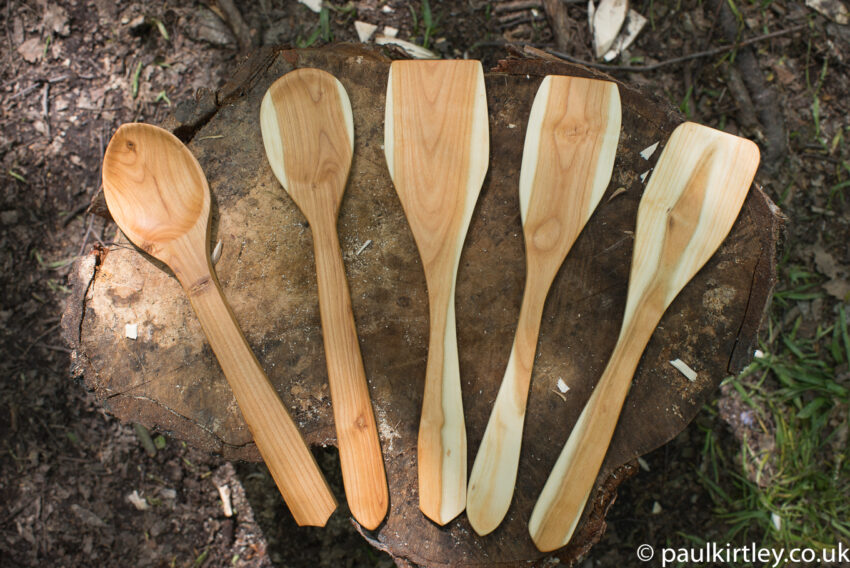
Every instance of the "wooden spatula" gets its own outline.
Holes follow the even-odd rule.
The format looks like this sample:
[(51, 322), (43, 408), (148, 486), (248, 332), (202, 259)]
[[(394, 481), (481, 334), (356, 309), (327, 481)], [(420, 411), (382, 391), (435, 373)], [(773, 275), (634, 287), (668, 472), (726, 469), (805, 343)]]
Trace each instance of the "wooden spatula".
[(385, 155), (391, 175), (422, 259), (429, 299), (430, 335), (424, 394), (418, 441), (419, 504), (423, 514), (442, 526), (463, 511), (466, 501), (466, 436), (461, 395), (454, 309), (455, 281), (462, 247), (474, 207), (488, 166), (489, 140), (486, 95), (482, 68), (478, 61), (395, 61), (391, 66), (387, 91), (385, 127)]
[(224, 297), (210, 260), (209, 239), (210, 193), (206, 178), (195, 157), (175, 136), (164, 130), (147, 124), (124, 124), (113, 136), (105, 153), (103, 167), (104, 193), (111, 215), (127, 237), (140, 248), (170, 267), (189, 297), (207, 338), (235, 395), (239, 407), (261, 454), (298, 525), (323, 526), (337, 505), (312, 455), (251, 350)]
[(275, 175), (306, 217), (312, 230), (318, 278), (319, 301), (325, 350), (344, 485), (349, 506), (355, 519), (368, 530), (375, 529), (385, 517), (388, 506), (388, 492), (382, 455), (354, 321), (351, 303), (336, 227), (337, 219), (352, 159), (354, 133), (350, 101), (341, 83), (327, 72), (306, 68), (287, 73), (269, 88), (261, 105), (260, 120), (265, 149)]
[(532, 539), (541, 551), (551, 551), (566, 545), (577, 525), (606, 453), (640, 357), (663, 313), (684, 286), (708, 260), (727, 235), (739, 213), (759, 163), (759, 148), (750, 141), (700, 125), (685, 123), (676, 128), (660, 157), (639, 205), (634, 248), (625, 313), (620, 335), (605, 371), (582, 412), (543, 489), (530, 518), (529, 528)]
[(620, 131), (621, 115), (619, 92), (615, 83), (590, 79), (548, 75), (543, 81), (533, 102), (526, 134), (519, 189), (527, 259), (525, 290), (515, 337), (507, 368), (471, 472), (467, 502), (467, 515), (474, 530), (481, 535), (489, 533), (499, 525), (509, 508), (516, 480), (527, 399), (544, 303), (553, 280), (574, 242), (599, 202), (610, 180)]

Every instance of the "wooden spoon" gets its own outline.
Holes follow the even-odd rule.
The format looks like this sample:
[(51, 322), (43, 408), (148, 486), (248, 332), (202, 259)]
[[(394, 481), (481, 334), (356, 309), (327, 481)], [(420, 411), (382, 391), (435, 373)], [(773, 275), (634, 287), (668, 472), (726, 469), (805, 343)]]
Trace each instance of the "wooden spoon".
[(480, 535), (488, 534), (500, 524), (510, 505), (516, 481), (528, 392), (545, 299), (557, 273), (577, 237), (598, 204), (610, 181), (620, 132), (621, 114), (619, 92), (615, 82), (560, 76), (547, 76), (541, 84), (532, 107), (526, 134), (519, 188), (527, 261), (525, 290), (515, 337), (507, 368), (471, 472), (467, 503), (467, 515), (474, 530)]
[(324, 342), (344, 486), (352, 516), (369, 531), (375, 529), (385, 517), (389, 502), (386, 478), (379, 440), (359, 345), (336, 225), (339, 211), (352, 159), (354, 132), (350, 101), (341, 83), (329, 73), (316, 69), (304, 68), (287, 73), (269, 88), (262, 102), (260, 120), (265, 149), (273, 171), (280, 182), (308, 220), (312, 230), (318, 278), (319, 301)]
[(422, 513), (442, 526), (463, 511), (466, 501), (466, 436), (461, 395), (454, 308), (455, 282), (462, 246), (476, 201), (488, 167), (489, 141), (487, 106), (483, 72), (479, 61), (396, 61), (391, 64), (387, 91), (385, 125), (385, 155), (391, 175), (421, 256), (429, 297), (430, 339), (418, 443), (419, 502)]
[(759, 148), (750, 141), (700, 125), (685, 123), (676, 128), (661, 155), (640, 202), (626, 308), (620, 335), (605, 371), (582, 412), (543, 489), (530, 518), (529, 528), (532, 539), (541, 551), (551, 551), (566, 545), (578, 523), (608, 448), (640, 357), (663, 313), (685, 285), (708, 260), (729, 232), (741, 208), (759, 163)]
[(172, 134), (155, 126), (135, 123), (122, 125), (112, 138), (105, 153), (103, 168), (103, 187), (108, 207), (113, 218), (128, 238), (140, 248), (170, 267), (189, 297), (207, 338), (233, 390), (240, 409), (258, 448), (298, 525), (323, 526), (336, 507), (336, 502), (312, 455), (248, 345), (222, 292), (210, 260), (209, 237), (210, 196), (207, 181), (198, 162), (188, 149)]

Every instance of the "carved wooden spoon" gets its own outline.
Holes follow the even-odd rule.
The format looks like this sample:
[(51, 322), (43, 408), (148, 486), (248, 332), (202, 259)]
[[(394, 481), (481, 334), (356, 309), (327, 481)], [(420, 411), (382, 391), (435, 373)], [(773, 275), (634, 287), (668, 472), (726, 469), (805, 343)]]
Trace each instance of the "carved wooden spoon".
[(189, 297), (207, 338), (233, 390), (240, 409), (260, 452), (297, 523), (301, 525), (323, 526), (336, 507), (336, 502), (312, 455), (251, 350), (224, 297), (210, 260), (209, 229), (210, 196), (207, 181), (198, 162), (188, 149), (172, 134), (155, 126), (136, 123), (122, 125), (112, 138), (105, 153), (102, 176), (105, 196), (111, 215), (127, 237), (140, 248), (170, 267)]
[(430, 335), (424, 394), (418, 441), (419, 504), (423, 514), (442, 526), (463, 511), (466, 501), (466, 436), (461, 396), (454, 307), (455, 283), (461, 250), (474, 207), (488, 166), (489, 140), (486, 96), (482, 67), (478, 61), (394, 61), (391, 66), (387, 89), (385, 127), (385, 153), (387, 164), (422, 259), (429, 299)]
[(725, 238), (738, 215), (759, 163), (759, 150), (751, 141), (692, 123), (685, 123), (676, 128), (661, 155), (640, 202), (626, 308), (619, 338), (608, 364), (570, 435), (540, 495), (530, 518), (529, 531), (537, 547), (545, 552), (567, 545), (578, 523), (608, 448), (640, 357), (663, 313), (685, 285), (707, 261)]
[(467, 515), (474, 530), (480, 535), (488, 534), (498, 526), (509, 509), (516, 480), (528, 392), (545, 299), (557, 273), (577, 237), (597, 206), (610, 181), (620, 131), (621, 111), (618, 87), (613, 82), (561, 76), (547, 76), (541, 84), (532, 107), (527, 128), (519, 186), (520, 203), (525, 239), (527, 264), (525, 290), (515, 337), (507, 368), (471, 472), (467, 502)]
[(352, 159), (354, 132), (350, 101), (341, 83), (329, 73), (316, 69), (304, 68), (287, 73), (269, 88), (261, 104), (260, 121), (266, 153), (275, 175), (310, 223), (313, 234), (323, 335), (344, 486), (352, 516), (368, 530), (375, 529), (385, 517), (389, 499), (384, 465), (356, 330), (348, 287), (336, 227), (337, 219)]

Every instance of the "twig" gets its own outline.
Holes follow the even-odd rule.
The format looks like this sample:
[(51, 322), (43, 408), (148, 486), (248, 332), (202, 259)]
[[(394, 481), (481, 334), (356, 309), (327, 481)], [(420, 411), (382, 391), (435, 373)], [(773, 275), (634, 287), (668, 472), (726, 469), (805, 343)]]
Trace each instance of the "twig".
[(649, 72), (667, 66), (694, 59), (709, 57), (731, 51), (766, 40), (790, 34), (804, 29), (807, 25), (803, 24), (779, 31), (761, 35), (729, 45), (693, 53), (647, 65), (612, 65), (583, 60), (564, 53), (549, 49), (544, 50), (548, 53), (570, 62), (607, 71), (642, 72)]
[(45, 81), (42, 99), (42, 110), (45, 123), (46, 135), (48, 139), (52, 139), (51, 133), (49, 111), (49, 93), (50, 83)]
[(496, 14), (507, 12), (511, 12), (520, 11), (533, 8), (541, 8), (542, 4), (541, 0), (520, 0), (496, 4), (493, 8), (493, 13)]
[(558, 49), (564, 51), (568, 46), (570, 37), (574, 35), (571, 30), (574, 25), (573, 21), (568, 14), (566, 6), (559, 0), (544, 0), (543, 2), (545, 9)]

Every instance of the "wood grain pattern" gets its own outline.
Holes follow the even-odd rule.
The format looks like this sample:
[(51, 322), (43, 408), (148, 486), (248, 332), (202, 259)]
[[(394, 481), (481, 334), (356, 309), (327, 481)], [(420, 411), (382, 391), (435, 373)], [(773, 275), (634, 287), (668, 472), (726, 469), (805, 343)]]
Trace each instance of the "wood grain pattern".
[(568, 543), (578, 522), (612, 437), (634, 373), (642, 353), (667, 307), (719, 247), (738, 215), (758, 166), (759, 154), (757, 146), (750, 141), (692, 123), (684, 123), (673, 132), (650, 179), (639, 207), (626, 308), (619, 338), (603, 374), (581, 414), (542, 491), (530, 518), (529, 532), (540, 551), (556, 550)]
[(103, 168), (104, 193), (112, 216), (128, 237), (138, 246), (170, 267), (187, 293), (205, 334), (230, 384), (242, 414), (265, 461), (298, 525), (323, 526), (336, 507), (336, 502), (312, 455), (251, 350), (223, 294), (210, 261), (209, 230), (210, 195), (206, 179), (196, 159), (180, 141), (169, 132), (153, 126), (141, 124), (126, 124), (115, 133), (106, 151)]
[(350, 167), (354, 140), (353, 121), (349, 99), (339, 81), (325, 71), (306, 68), (290, 72), (271, 85), (262, 102), (260, 116), (264, 144), (269, 161), (277, 178), (307, 218), (313, 233), (323, 337), (346, 496), (354, 518), (367, 529), (374, 530), (386, 516), (389, 500), (385, 470), (351, 304), (351, 300), (336, 228), (337, 219)]
[(526, 134), (519, 188), (527, 262), (525, 289), (515, 336), (507, 367), (470, 476), (467, 503), (467, 515), (473, 528), (481, 535), (488, 534), (498, 526), (508, 511), (515, 487), (529, 387), (545, 300), (554, 278), (576, 239), (597, 206), (610, 181), (620, 132), (621, 114), (619, 92), (615, 83), (591, 79), (556, 76), (548, 76), (543, 80), (533, 103)]
[(391, 66), (388, 81), (385, 126), (385, 154), (389, 170), (422, 259), (429, 299), (430, 332), (424, 394), (417, 447), (420, 509), (428, 517), (442, 526), (463, 511), (466, 503), (466, 434), (462, 403), (455, 319), (455, 283), (462, 247), (477, 198), (487, 170), (489, 154), (489, 139), (483, 71), (478, 61), (396, 61)]

